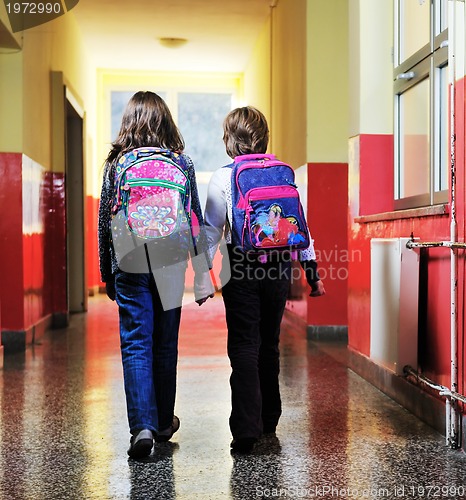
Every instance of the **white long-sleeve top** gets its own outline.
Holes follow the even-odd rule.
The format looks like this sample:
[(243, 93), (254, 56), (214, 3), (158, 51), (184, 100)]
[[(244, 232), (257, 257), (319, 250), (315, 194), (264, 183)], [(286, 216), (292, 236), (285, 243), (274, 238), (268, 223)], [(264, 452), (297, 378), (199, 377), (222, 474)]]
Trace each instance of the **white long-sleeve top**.
[[(232, 220), (232, 202), (231, 179), (232, 168), (226, 167), (222, 167), (213, 173), (209, 183), (204, 218), (209, 244), (213, 255), (221, 238), (224, 237), (227, 244), (231, 243), (230, 221)], [(303, 262), (312, 260), (316, 260), (316, 256), (311, 236), (309, 248), (299, 251), (299, 261)]]

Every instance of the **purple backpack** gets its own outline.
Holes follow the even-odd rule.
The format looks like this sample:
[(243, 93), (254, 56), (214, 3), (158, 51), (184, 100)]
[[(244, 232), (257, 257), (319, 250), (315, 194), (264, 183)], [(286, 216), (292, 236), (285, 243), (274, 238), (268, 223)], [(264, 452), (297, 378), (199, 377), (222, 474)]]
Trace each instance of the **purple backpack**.
[(295, 181), (294, 170), (288, 165), (276, 159), (275, 155), (263, 154), (252, 154), (235, 157), (232, 167), (231, 181), (232, 191), (232, 243), (245, 253), (250, 252), (265, 255), (270, 251), (291, 252), (293, 258), (296, 258), (298, 250), (308, 248), (310, 242), (308, 228)]

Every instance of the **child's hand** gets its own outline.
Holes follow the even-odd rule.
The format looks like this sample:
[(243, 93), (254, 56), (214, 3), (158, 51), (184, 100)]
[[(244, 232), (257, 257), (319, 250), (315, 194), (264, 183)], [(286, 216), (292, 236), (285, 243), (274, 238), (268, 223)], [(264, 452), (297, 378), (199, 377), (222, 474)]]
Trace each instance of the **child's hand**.
[(312, 297), (316, 297), (321, 296), (326, 294), (325, 289), (322, 281), (320, 280), (311, 285), (311, 291), (310, 296)]
[(212, 294), (205, 297), (204, 297), (195, 301), (199, 306), (200, 306), (206, 302), (209, 298), (213, 298), (214, 296), (214, 294)]
[(109, 298), (113, 301), (115, 301), (116, 295), (115, 285), (114, 282), (107, 282), (106, 285), (106, 293)]

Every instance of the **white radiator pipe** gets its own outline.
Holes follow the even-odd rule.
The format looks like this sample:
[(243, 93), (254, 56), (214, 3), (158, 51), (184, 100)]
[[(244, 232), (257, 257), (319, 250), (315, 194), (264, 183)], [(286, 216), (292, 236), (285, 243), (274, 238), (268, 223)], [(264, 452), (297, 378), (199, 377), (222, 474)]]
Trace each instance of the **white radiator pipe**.
[(432, 242), (420, 242), (410, 241), (406, 244), (408, 248), (423, 247), (446, 247), (451, 249), (450, 268), (450, 339), (451, 361), (450, 390), (443, 391), (443, 395), (447, 395), (446, 404), (446, 444), (454, 449), (460, 448), (460, 418), (457, 401), (462, 399), (451, 397), (452, 393), (458, 395), (458, 348), (457, 305), (457, 255), (456, 250), (460, 248), (466, 248), (466, 244), (457, 241), (456, 196), (456, 29), (456, 13), (457, 1), (465, 0), (449, 0), (449, 19), (448, 26), (449, 34), (448, 55), (450, 98), (450, 206), (451, 217), (450, 222), (450, 241)]
[[(457, 240), (456, 199), (456, 0), (451, 0), (449, 4), (449, 63), (450, 97), (450, 166), (451, 180), (450, 184), (451, 194), (451, 207), (450, 240), (453, 245)], [(457, 320), (457, 255), (456, 250), (452, 245), (450, 266), (451, 272), (451, 306), (450, 310), (451, 316), (450, 330), (451, 366), (451, 393), (457, 393), (458, 385), (458, 358), (457, 339), (458, 335)], [(448, 397), (446, 407), (447, 413), (447, 445), (453, 448), (459, 448), (459, 418), (457, 401)]]

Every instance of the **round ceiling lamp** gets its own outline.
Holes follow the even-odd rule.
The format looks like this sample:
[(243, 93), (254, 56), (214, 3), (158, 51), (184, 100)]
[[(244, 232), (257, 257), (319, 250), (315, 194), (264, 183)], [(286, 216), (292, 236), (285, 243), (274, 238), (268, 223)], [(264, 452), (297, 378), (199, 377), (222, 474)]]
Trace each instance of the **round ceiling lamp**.
[(170, 48), (178, 48), (184, 45), (188, 42), (188, 40), (184, 38), (170, 37), (160, 37), (159, 40), (160, 44), (165, 47)]

